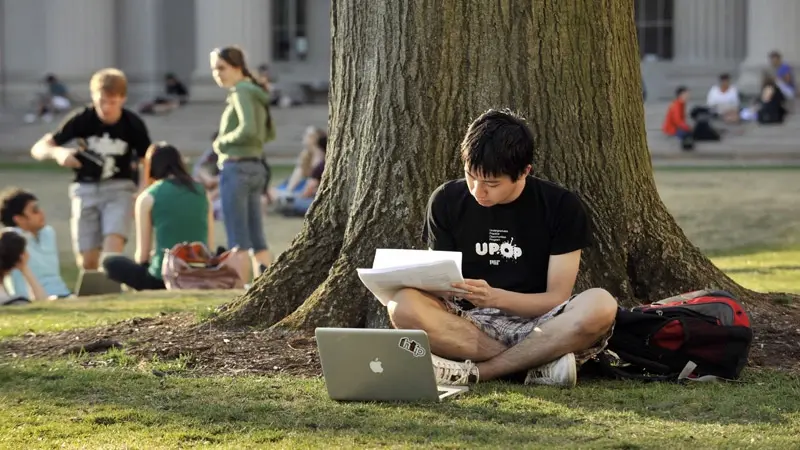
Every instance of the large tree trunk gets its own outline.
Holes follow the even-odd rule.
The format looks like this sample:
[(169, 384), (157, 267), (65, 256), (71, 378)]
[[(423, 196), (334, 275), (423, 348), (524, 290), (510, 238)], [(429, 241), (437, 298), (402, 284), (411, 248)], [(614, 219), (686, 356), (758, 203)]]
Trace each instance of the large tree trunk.
[(370, 266), (376, 247), (424, 248), (421, 233), (426, 202), (433, 189), (447, 179), (463, 176), (457, 147), (470, 121), (488, 108), (510, 107), (527, 117), (536, 139), (535, 175), (552, 180), (580, 193), (593, 219), (595, 242), (584, 254), (577, 291), (600, 285), (625, 302), (647, 301), (698, 288), (720, 287), (745, 297), (750, 295), (713, 266), (689, 241), (662, 204), (655, 187), (645, 136), (637, 43), (631, 2), (612, 0), (573, 1), (463, 0), (456, 1), (332, 0), (332, 61), (328, 165), (318, 198), (309, 212), (304, 227), (290, 247), (246, 295), (234, 302), (220, 320), (234, 323), (309, 329), (318, 326), (359, 326), (386, 323), (377, 303), (359, 281), (355, 269)]

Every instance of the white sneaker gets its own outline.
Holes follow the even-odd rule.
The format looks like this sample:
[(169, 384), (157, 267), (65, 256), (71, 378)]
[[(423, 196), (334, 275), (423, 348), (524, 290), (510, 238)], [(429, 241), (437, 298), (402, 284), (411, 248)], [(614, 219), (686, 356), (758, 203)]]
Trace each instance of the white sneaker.
[(458, 362), (442, 358), (435, 355), (431, 354), (434, 372), (435, 377), (437, 384), (444, 385), (462, 386), (471, 383), (477, 383), (479, 379), (478, 369), (472, 361), (468, 360), (464, 362)]
[(536, 384), (573, 387), (576, 385), (577, 375), (577, 369), (575, 357), (573, 353), (568, 353), (560, 358), (539, 367), (530, 370), (527, 375), (525, 380), (525, 384)]
[(24, 118), (25, 123), (30, 124), (34, 123), (36, 121), (37, 117), (35, 114), (29, 113), (30, 114), (26, 114)]

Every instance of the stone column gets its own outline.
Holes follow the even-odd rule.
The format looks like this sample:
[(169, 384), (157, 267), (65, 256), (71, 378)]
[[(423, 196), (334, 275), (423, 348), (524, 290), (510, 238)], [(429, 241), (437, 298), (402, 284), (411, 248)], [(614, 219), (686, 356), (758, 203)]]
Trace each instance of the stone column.
[(711, 66), (718, 66), (722, 63), (738, 63), (745, 57), (746, 39), (745, 31), (746, 17), (746, 0), (676, 0), (674, 14), (674, 61), (682, 65)]
[(738, 81), (740, 91), (752, 94), (758, 93), (760, 87), (762, 71), (768, 68), (768, 53), (775, 50), (782, 53), (784, 62), (793, 66), (796, 77), (800, 67), (800, 48), (798, 44), (800, 40), (800, 1), (794, 0), (749, 0), (747, 10), (747, 55), (740, 67), (740, 77)]
[(118, 0), (116, 15), (116, 46), (119, 68), (125, 72), (129, 82), (129, 99), (136, 101), (152, 97), (163, 90), (164, 42), (164, 36), (163, 4), (162, 0)]
[(0, 79), (2, 83), (2, 96), (3, 106), (28, 107), (35, 94), (44, 90), (42, 80), (47, 68), (46, 53), (47, 39), (42, 31), (45, 26), (44, 12), (45, 8), (44, 0), (27, 0), (23, 2), (13, 1), (0, 1), (0, 50), (2, 61), (2, 73)]
[(214, 48), (232, 45), (237, 45), (243, 48), (249, 69), (255, 70), (257, 66), (270, 60), (271, 48), (271, 40), (270, 3), (262, 0), (196, 0), (195, 8), (196, 20), (196, 64), (193, 79), (192, 98), (199, 100), (215, 100), (224, 98), (225, 93), (215, 85), (211, 77), (209, 55)]
[(660, 72), (666, 81), (653, 95), (666, 99), (673, 99), (675, 86), (682, 85), (688, 87), (692, 93), (692, 99), (699, 101), (705, 98), (707, 91), (717, 82), (720, 73), (729, 73), (734, 77), (739, 64), (745, 56), (745, 38), (746, 4), (745, 0), (675, 0), (673, 20), (673, 60)]
[(71, 85), (74, 93), (88, 98), (88, 85), (91, 75), (98, 69), (114, 66), (116, 62), (115, 53), (115, 2), (107, 0), (71, 0), (47, 2), (45, 8), (45, 26), (43, 30), (48, 41), (45, 50), (47, 57), (46, 68)]

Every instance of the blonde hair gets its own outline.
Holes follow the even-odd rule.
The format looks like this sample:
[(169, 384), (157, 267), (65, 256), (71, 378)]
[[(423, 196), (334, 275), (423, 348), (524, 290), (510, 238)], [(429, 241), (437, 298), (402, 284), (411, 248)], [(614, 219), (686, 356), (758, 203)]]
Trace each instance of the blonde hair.
[(305, 146), (299, 155), (298, 164), (303, 177), (309, 177), (314, 167), (314, 149), (317, 140), (324, 132), (324, 130), (313, 126), (307, 128), (306, 135), (312, 136), (312, 142), (310, 146)]
[(98, 71), (93, 75), (90, 81), (90, 90), (92, 93), (101, 92), (111, 95), (117, 95), (125, 97), (127, 94), (127, 79), (125, 75), (121, 70), (114, 68), (106, 68)]

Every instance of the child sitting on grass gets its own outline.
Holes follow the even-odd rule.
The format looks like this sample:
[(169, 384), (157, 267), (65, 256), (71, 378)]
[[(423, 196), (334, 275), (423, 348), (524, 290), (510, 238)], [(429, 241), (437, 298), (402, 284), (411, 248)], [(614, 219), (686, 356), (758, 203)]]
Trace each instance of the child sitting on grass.
[[(0, 279), (4, 280), (9, 273), (16, 269), (20, 271), (28, 284), (35, 300), (42, 300), (47, 299), (47, 295), (32, 273), (28, 266), (28, 255), (26, 249), (26, 239), (11, 228), (5, 228), (0, 231)], [(29, 303), (29, 300), (23, 297), (13, 297), (8, 294), (5, 286), (0, 285), (0, 305), (8, 305), (25, 303)]]

